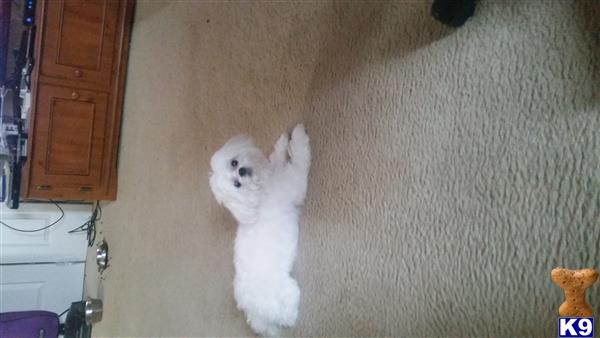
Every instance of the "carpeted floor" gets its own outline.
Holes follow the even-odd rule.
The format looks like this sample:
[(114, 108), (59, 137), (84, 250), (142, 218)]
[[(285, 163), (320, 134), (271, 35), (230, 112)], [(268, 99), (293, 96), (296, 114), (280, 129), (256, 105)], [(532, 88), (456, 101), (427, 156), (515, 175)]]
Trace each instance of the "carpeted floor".
[[(297, 336), (364, 336), (555, 335), (557, 310), (563, 295), (550, 279), (550, 270), (556, 266), (600, 268), (600, 52), (597, 47), (600, 25), (597, 1), (480, 1), (474, 17), (458, 30), (446, 28), (429, 17), (430, 1), (270, 2), (139, 1), (133, 30), (120, 155), (118, 201), (105, 204), (101, 230), (110, 245), (111, 266), (98, 285), (93, 265), (88, 266), (88, 294), (104, 298), (104, 320), (93, 329), (96, 336), (237, 336), (252, 335), (232, 298), (234, 219), (214, 201), (208, 186), (209, 156), (235, 133), (250, 132), (267, 152), (283, 130), (303, 120), (312, 138), (314, 157), (307, 201), (301, 223), (299, 251), (295, 272), (302, 291), (301, 315), (297, 326), (285, 334)], [(600, 283), (588, 295), (600, 314)]]

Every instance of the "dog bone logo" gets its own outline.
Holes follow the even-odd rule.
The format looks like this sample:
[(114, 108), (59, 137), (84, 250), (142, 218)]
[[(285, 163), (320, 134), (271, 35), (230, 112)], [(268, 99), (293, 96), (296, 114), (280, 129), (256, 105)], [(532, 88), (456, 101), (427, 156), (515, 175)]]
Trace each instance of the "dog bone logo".
[(593, 269), (572, 270), (561, 268), (554, 268), (551, 273), (551, 277), (554, 283), (564, 290), (565, 300), (559, 307), (559, 315), (562, 317), (592, 317), (592, 308), (590, 304), (586, 302), (586, 290), (598, 279), (598, 272)]

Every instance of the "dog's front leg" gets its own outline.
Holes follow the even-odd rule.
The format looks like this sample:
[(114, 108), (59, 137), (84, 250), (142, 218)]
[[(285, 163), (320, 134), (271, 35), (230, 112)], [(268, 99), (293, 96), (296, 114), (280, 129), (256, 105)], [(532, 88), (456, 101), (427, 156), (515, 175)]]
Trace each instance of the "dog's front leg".
[(269, 160), (273, 165), (280, 166), (284, 165), (288, 160), (288, 154), (289, 136), (286, 132), (280, 136), (280, 137), (276, 143), (275, 143), (273, 152), (269, 155)]
[(294, 199), (297, 205), (303, 202), (306, 192), (308, 180), (308, 175), (311, 162), (311, 152), (309, 138), (306, 132), (305, 128), (302, 124), (298, 124), (294, 129), (289, 144), (289, 148), (288, 152), (290, 156), (290, 161), (289, 170), (293, 181), (296, 186)]

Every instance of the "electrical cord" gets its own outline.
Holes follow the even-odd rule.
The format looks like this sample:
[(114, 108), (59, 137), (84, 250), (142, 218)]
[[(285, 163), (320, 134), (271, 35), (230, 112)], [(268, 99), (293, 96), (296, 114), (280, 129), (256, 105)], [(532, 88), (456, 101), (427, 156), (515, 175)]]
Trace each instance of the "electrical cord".
[(43, 231), (50, 228), (58, 223), (63, 219), (65, 215), (64, 211), (60, 206), (60, 205), (52, 200), (49, 200), (60, 210), (61, 214), (60, 217), (56, 220), (48, 225), (41, 228), (36, 229), (32, 230), (26, 230), (17, 228), (10, 225), (0, 220), (0, 224), (1, 224), (10, 229), (18, 232), (27, 233), (33, 233)]
[(96, 235), (96, 222), (101, 220), (102, 214), (102, 210), (100, 206), (100, 202), (96, 201), (94, 209), (90, 218), (88, 221), (76, 228), (67, 232), (70, 233), (74, 233), (87, 232), (88, 247), (92, 247), (95, 241)]
[[(83, 232), (87, 232), (87, 239), (89, 247), (93, 246), (96, 236), (96, 222), (101, 220), (102, 214), (102, 210), (99, 201), (96, 201), (96, 203), (90, 219), (83, 224), (74, 229), (68, 231), (69, 234)], [(46, 226), (37, 229), (31, 230), (26, 230), (17, 228), (6, 223), (0, 220), (0, 224), (12, 230), (23, 233), (33, 233), (43, 231), (48, 229), (60, 222), (64, 218), (65, 214), (64, 210), (60, 206), (59, 204), (52, 200), (49, 200), (60, 210), (61, 214), (60, 217), (53, 222)]]
[(61, 317), (71, 309), (69, 308), (65, 310), (60, 314), (58, 315), (59, 319)]

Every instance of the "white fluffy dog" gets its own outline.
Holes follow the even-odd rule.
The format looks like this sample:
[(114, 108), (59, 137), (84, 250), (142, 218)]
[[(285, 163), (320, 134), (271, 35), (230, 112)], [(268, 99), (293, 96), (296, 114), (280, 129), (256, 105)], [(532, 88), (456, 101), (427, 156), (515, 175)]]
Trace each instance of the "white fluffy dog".
[(267, 158), (256, 146), (250, 137), (244, 135), (234, 137), (212, 156), (211, 163), (212, 173), (210, 179), (210, 185), (216, 200), (230, 210), (238, 223), (234, 255), (235, 275), (234, 284), (235, 298), (239, 309), (245, 312), (249, 324), (256, 333), (270, 336), (277, 335), (282, 327), (292, 327), (297, 319), (300, 294), (297, 282), (290, 276), (297, 249), (299, 209), (305, 199), (310, 162), (310, 148), (308, 136), (303, 125), (296, 125), (290, 139), (288, 134), (283, 134), (275, 144), (273, 153)]

